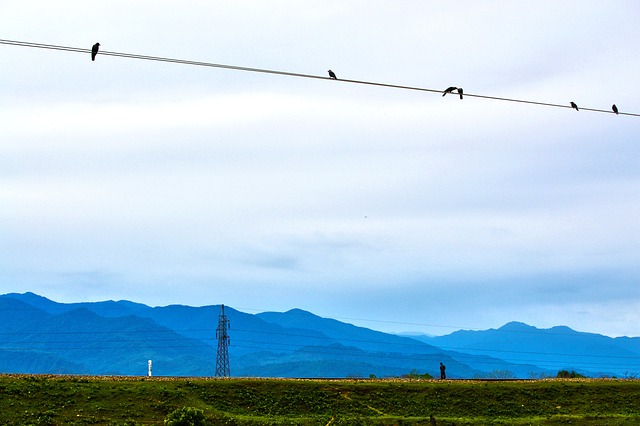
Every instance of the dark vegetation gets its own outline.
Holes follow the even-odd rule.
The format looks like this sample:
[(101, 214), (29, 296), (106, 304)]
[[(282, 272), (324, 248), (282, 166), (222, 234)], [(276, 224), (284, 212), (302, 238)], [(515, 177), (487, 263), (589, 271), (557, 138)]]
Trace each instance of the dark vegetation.
[(434, 415), (438, 425), (523, 425), (562, 424), (583, 425), (640, 425), (640, 382), (633, 380), (591, 380), (581, 379), (526, 381), (441, 381), (412, 379), (396, 380), (320, 380), (235, 379), (112, 377), (1, 375), (0, 380), (0, 424), (67, 425), (101, 424), (106, 425), (222, 425), (418, 425), (429, 424), (429, 416)]
[(433, 379), (432, 375), (427, 372), (421, 374), (418, 370), (414, 369), (407, 374), (402, 375), (402, 378), (409, 379)]
[(573, 370), (570, 371), (566, 370), (560, 370), (557, 374), (557, 378), (585, 378), (585, 376), (576, 372)]

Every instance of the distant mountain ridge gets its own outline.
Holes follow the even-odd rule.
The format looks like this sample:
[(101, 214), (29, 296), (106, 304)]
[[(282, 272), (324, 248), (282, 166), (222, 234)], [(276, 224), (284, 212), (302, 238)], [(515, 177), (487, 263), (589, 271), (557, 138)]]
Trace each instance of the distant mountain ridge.
[(558, 326), (547, 329), (541, 329), (519, 322), (513, 321), (499, 328), (480, 331), (472, 331), (460, 330), (444, 336), (426, 337), (416, 336), (417, 339), (444, 349), (451, 349), (470, 354), (491, 356), (515, 363), (532, 362), (542, 367), (556, 371), (563, 369), (575, 370), (591, 376), (640, 376), (640, 338), (619, 337), (614, 338), (592, 333), (578, 332), (566, 326)]
[[(605, 336), (576, 332), (564, 326), (545, 331), (520, 323), (509, 323), (497, 330), (455, 332), (447, 336), (402, 336), (384, 333), (326, 318), (298, 309), (282, 313), (268, 312), (252, 315), (224, 306), (231, 323), (229, 350), (232, 376), (287, 377), (378, 377), (399, 376), (414, 371), (437, 376), (439, 361), (445, 362), (450, 377), (489, 377), (497, 372), (507, 372), (516, 377), (535, 377), (553, 375), (561, 368), (580, 370), (591, 375), (613, 375), (636, 374), (640, 371), (640, 338), (610, 338)], [(149, 358), (153, 361), (153, 374), (171, 376), (212, 376), (215, 371), (216, 342), (215, 335), (220, 305), (194, 307), (178, 305), (155, 307), (128, 301), (58, 303), (32, 293), (0, 295), (0, 373), (43, 373), (145, 375)]]

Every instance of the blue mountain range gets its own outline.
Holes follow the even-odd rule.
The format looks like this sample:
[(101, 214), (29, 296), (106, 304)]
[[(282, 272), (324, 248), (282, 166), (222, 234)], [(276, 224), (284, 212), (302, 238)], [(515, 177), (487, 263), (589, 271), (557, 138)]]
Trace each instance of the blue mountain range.
[[(439, 362), (445, 363), (450, 378), (499, 377), (536, 377), (555, 376), (559, 369), (574, 370), (588, 376), (637, 377), (640, 372), (640, 337), (612, 338), (595, 334), (578, 332), (565, 327), (541, 329), (514, 322), (497, 329), (481, 331), (458, 331), (446, 336), (403, 336), (385, 333), (326, 318), (298, 309), (282, 313), (268, 312), (252, 315), (224, 306), (231, 325), (229, 355), (232, 376), (271, 377), (396, 377), (414, 372), (439, 377)], [(123, 375), (147, 375), (147, 360), (153, 360), (153, 374), (161, 376), (214, 376), (217, 346), (216, 331), (221, 305), (198, 307), (178, 305), (154, 307), (128, 301), (111, 301), (84, 303), (58, 303), (33, 293), (0, 295), (0, 373)]]

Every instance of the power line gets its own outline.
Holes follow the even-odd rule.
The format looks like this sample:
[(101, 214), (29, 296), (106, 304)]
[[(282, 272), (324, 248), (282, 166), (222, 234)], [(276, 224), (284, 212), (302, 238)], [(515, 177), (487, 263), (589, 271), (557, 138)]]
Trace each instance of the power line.
[[(320, 335), (312, 335), (290, 332), (262, 331), (251, 329), (236, 328), (235, 331), (251, 335), (264, 335), (266, 340), (245, 340), (241, 338), (235, 341), (263, 344), (262, 349), (273, 349), (272, 345), (304, 347), (310, 344), (301, 345), (275, 342), (271, 336), (294, 337), (302, 337), (318, 341), (343, 342), (347, 344), (374, 344), (388, 346), (400, 346), (419, 349), (426, 345), (442, 350), (455, 351), (467, 354), (472, 357), (483, 354), (498, 357), (502, 360), (507, 361), (523, 362), (528, 361), (540, 365), (549, 360), (504, 358), (502, 354), (513, 356), (517, 354), (534, 356), (582, 358), (603, 358), (623, 361), (636, 362), (640, 361), (640, 356), (612, 356), (554, 352), (467, 348), (466, 347), (444, 346), (413, 339), (409, 336), (400, 336), (388, 333), (384, 334), (406, 339), (403, 341), (395, 341), (391, 343), (371, 338), (365, 339), (358, 339)], [(22, 343), (27, 344), (59, 344), (80, 343), (80, 340), (67, 340), (80, 335), (104, 336), (111, 335), (124, 335), (132, 337), (118, 339), (108, 338), (108, 340), (94, 339), (84, 342), (91, 345), (103, 343), (113, 344), (117, 342), (126, 343), (135, 343), (144, 342), (148, 344), (177, 341), (177, 337), (165, 338), (134, 338), (139, 334), (177, 334), (188, 339), (194, 339), (204, 343), (215, 340), (210, 335), (214, 328), (198, 328), (176, 329), (171, 328), (162, 330), (125, 330), (121, 331), (107, 330), (29, 331), (0, 331), (0, 337), (5, 336), (0, 342), (0, 349), (4, 349), (2, 345)], [(505, 330), (499, 329), (492, 331), (508, 333), (531, 333), (562, 336), (585, 337), (571, 333), (552, 332), (548, 330)], [(8, 339), (12, 336), (42, 336), (39, 340), (32, 339), (17, 341)], [(21, 308), (1, 308), (0, 311), (26, 311), (38, 309), (30, 306)], [(66, 313), (74, 310), (72, 306), (59, 306), (52, 310), (62, 311)], [(64, 340), (57, 339), (45, 341), (44, 336), (69, 336)], [(100, 306), (100, 310), (120, 310), (119, 306)], [(191, 333), (202, 333), (204, 337), (194, 337)], [(171, 345), (164, 345), (160, 347), (175, 347)], [(133, 316), (137, 313), (126, 311)], [(296, 315), (296, 312), (289, 312), (290, 315)], [(457, 354), (456, 358), (465, 358)], [(301, 311), (298, 315), (306, 315)], [(142, 317), (151, 318), (144, 315)]]
[[(8, 349), (5, 345), (24, 345), (23, 349), (45, 348), (50, 349), (112, 349), (132, 347), (139, 348), (199, 348), (214, 340), (210, 337), (197, 339), (187, 338), (191, 344), (158, 344), (181, 341), (175, 337), (169, 338), (131, 338), (80, 340), (8, 340), (0, 341), (0, 350)], [(492, 349), (479, 349), (473, 348), (473, 352), (483, 352), (488, 356), (498, 357), (503, 361), (520, 363), (525, 362), (531, 362), (541, 365), (545, 363), (558, 363), (556, 357), (603, 359), (607, 359), (607, 363), (596, 363), (592, 361), (588, 364), (614, 365), (626, 365), (625, 361), (635, 364), (640, 360), (640, 356), (595, 355), (579, 353), (561, 353), (534, 351), (520, 351)], [(259, 347), (255, 346), (235, 345), (242, 348), (259, 348), (264, 350), (289, 351), (312, 347), (323, 347), (321, 343), (312, 343), (299, 344), (287, 342), (274, 342), (272, 338), (266, 337), (265, 340), (248, 340), (240, 338), (236, 342), (264, 345)], [(235, 331), (254, 334), (312, 338), (316, 340), (327, 340), (332, 342), (357, 343), (372, 343), (391, 346), (388, 342), (369, 340), (341, 338), (326, 336), (310, 336), (303, 334), (237, 329)], [(129, 332), (106, 331), (100, 332), (83, 331), (55, 332), (0, 332), (0, 335), (57, 335), (64, 334), (68, 335), (103, 334), (148, 334), (146, 330)], [(450, 355), (457, 359), (472, 358), (477, 361), (476, 357), (481, 355), (467, 352), (469, 348), (446, 346), (434, 346), (435, 349), (460, 352), (455, 355)], [(543, 355), (547, 358), (522, 359), (518, 358), (506, 358), (496, 354)], [(395, 341), (393, 345), (410, 346), (420, 349), (425, 344), (417, 341), (404, 343)], [(408, 357), (427, 355), (432, 356), (438, 353), (408, 352), (399, 352)], [(83, 343), (87, 346), (77, 347), (71, 347), (66, 345)], [(575, 360), (571, 364), (588, 365), (583, 362)], [(46, 344), (65, 345), (61, 347), (55, 346), (40, 346)], [(371, 351), (371, 349), (357, 348), (362, 351)], [(146, 343), (146, 345), (131, 345), (134, 343)], [(126, 343), (126, 346), (112, 345)], [(163, 333), (172, 333), (168, 330)]]
[[(548, 355), (563, 356), (570, 356), (596, 358), (617, 359), (630, 359), (640, 361), (640, 355), (636, 356), (623, 356), (595, 355), (579, 353), (556, 353), (548, 352), (526, 351), (501, 350), (495, 349), (485, 349), (445, 346), (437, 346), (433, 344), (425, 343), (420, 341), (410, 342), (395, 342), (391, 343), (378, 340), (369, 340), (357, 339), (339, 338), (328, 336), (311, 336), (303, 334), (291, 333), (285, 333), (262, 331), (239, 329), (234, 330), (247, 333), (260, 334), (276, 335), (294, 337), (304, 337), (310, 339), (314, 339), (336, 341), (340, 341), (350, 343), (367, 343), (394, 346), (405, 346), (414, 347), (419, 349), (425, 347), (424, 345), (434, 347), (432, 348), (457, 351), (474, 350), (472, 351), (495, 353), (493, 352), (520, 354)], [(272, 343), (270, 338), (263, 343)], [(260, 343), (262, 342), (251, 341), (254, 343)], [(278, 343), (288, 345), (290, 343)]]
[[(202, 341), (212, 341), (216, 339), (209, 337), (195, 337), (182, 334), (200, 332), (206, 336), (217, 329), (209, 328), (199, 329), (136, 330), (132, 331), (99, 330), (49, 331), (0, 331), (0, 336), (8, 336), (0, 341), (0, 345), (14, 343), (14, 340), (5, 340), (12, 336), (69, 336), (68, 339), (72, 336), (88, 335), (92, 336), (109, 335), (168, 334), (177, 334), (184, 338)], [(248, 329), (236, 328), (235, 331), (249, 334), (275, 336), (294, 337), (302, 337), (315, 340), (339, 341), (346, 343), (391, 345), (385, 341), (369, 339), (353, 339), (319, 335), (311, 336), (307, 334), (267, 331), (263, 331)], [(631, 359), (640, 361), (640, 356), (620, 356), (534, 351), (519, 351), (499, 349), (486, 349), (472, 348), (473, 352), (524, 354), (555, 356), (587, 357), (592, 358), (623, 359)], [(389, 336), (395, 336), (407, 339), (407, 341), (399, 342), (393, 342), (393, 346), (398, 346), (422, 348), (426, 345), (443, 350), (466, 352), (471, 348), (453, 346), (444, 346), (417, 340), (411, 341), (411, 337), (389, 334)], [(140, 338), (114, 339), (104, 340), (104, 342), (160, 342), (177, 340), (175, 336), (170, 338)], [(24, 342), (33, 344), (56, 343), (76, 343), (80, 340), (61, 340), (57, 339), (49, 340), (30, 340)], [(268, 337), (263, 341), (250, 341), (254, 343), (276, 344)], [(96, 339), (85, 342), (92, 343), (101, 342), (101, 340)], [(520, 333), (514, 330), (509, 332)], [(553, 334), (563, 334), (559, 333), (549, 333)]]
[[(354, 321), (427, 327), (451, 329), (457, 331), (492, 331), (497, 333), (520, 334), (538, 334), (562, 336), (575, 336), (575, 333), (587, 333), (575, 330), (567, 332), (533, 327), (533, 331), (520, 329), (516, 330), (499, 328), (495, 329), (489, 329), (459, 325), (397, 321), (378, 319), (332, 316), (330, 317), (319, 317), (323, 319), (331, 319), (345, 322), (345, 324), (357, 326), (344, 321)], [(23, 301), (28, 306), (22, 307), (1, 307), (0, 311), (13, 312), (40, 310), (52, 315), (63, 315), (78, 309), (86, 309), (103, 317), (102, 312), (121, 312), (143, 318), (152, 318), (151, 314), (139, 311), (135, 308), (129, 308), (115, 305), (111, 306), (85, 306), (94, 303), (100, 304), (105, 302), (88, 302), (66, 303), (53, 302), (61, 306), (54, 306), (43, 308), (39, 308)], [(126, 331), (122, 333), (160, 333), (172, 331), (179, 332), (210, 332), (216, 328), (187, 329), (179, 330), (172, 328), (168, 331), (158, 330), (148, 330)], [(264, 308), (233, 307), (231, 309), (241, 313), (251, 311), (259, 313), (267, 313), (274, 312)], [(48, 332), (34, 332), (30, 334), (63, 334), (86, 333), (96, 334), (103, 333), (111, 333), (109, 331), (70, 332), (66, 331)], [(374, 329), (369, 330), (400, 337), (415, 339), (415, 336), (382, 331)], [(299, 313), (288, 311), (287, 315), (305, 316), (309, 312), (303, 311)], [(0, 331), (0, 335), (7, 334), (23, 334), (20, 332)], [(119, 318), (120, 315), (109, 314), (104, 318)], [(161, 309), (167, 307), (149, 307), (145, 305), (145, 309)], [(601, 335), (611, 339), (620, 338)], [(211, 306), (194, 307), (196, 308), (206, 308)], [(3, 295), (8, 297), (14, 299), (9, 295)]]
[[(133, 59), (172, 63), (185, 65), (218, 68), (239, 71), (262, 73), (294, 77), (327, 80), (335, 80), (330, 77), (286, 71), (215, 63), (162, 57), (106, 51), (100, 51), (98, 55), (112, 56)], [(64, 51), (87, 54), (91, 54), (91, 49), (18, 41), (0, 39), (0, 44), (34, 48)], [(341, 82), (398, 89), (442, 94), (442, 90), (411, 86), (341, 78), (337, 80)], [(572, 109), (573, 107), (569, 105), (512, 98), (469, 93), (465, 92), (463, 96), (493, 100), (528, 104), (551, 107)], [(616, 113), (612, 110), (608, 110), (580, 106), (580, 110), (595, 112), (640, 117), (638, 113), (620, 111)]]
[[(519, 364), (532, 363), (540, 367), (547, 365), (553, 366), (563, 362), (580, 367), (605, 365), (611, 367), (638, 367), (637, 361), (640, 357), (594, 356), (579, 354), (567, 354), (563, 356), (572, 360), (570, 361), (554, 358), (507, 358), (496, 355), (480, 355), (472, 353), (456, 351), (455, 355), (451, 351), (430, 353), (420, 352), (413, 352), (409, 353), (386, 351), (388, 352), (373, 351), (356, 347), (341, 345), (339, 347), (302, 344), (256, 341), (240, 339), (236, 341), (251, 345), (236, 345), (241, 348), (249, 348), (280, 352), (303, 352), (325, 354), (335, 354), (363, 356), (367, 357), (396, 359), (441, 357), (443, 354), (458, 361), (482, 364), (493, 364), (504, 362)], [(493, 351), (485, 350), (489, 352), (503, 352), (520, 354), (545, 355), (545, 353), (539, 352)], [(586, 360), (576, 360), (572, 357), (590, 358)], [(254, 346), (266, 343), (272, 346)], [(604, 362), (595, 362), (600, 360), (601, 357)]]
[[(368, 352), (358, 348), (343, 346), (336, 347), (326, 346), (314, 346), (279, 343), (271, 343), (274, 347), (265, 347), (259, 342), (248, 340), (237, 340), (241, 344), (233, 345), (239, 348), (269, 351), (275, 354), (286, 352), (291, 353), (303, 353), (319, 355), (332, 355), (346, 357), (399, 360), (412, 359), (416, 361), (441, 358), (444, 353), (408, 353), (386, 352)], [(633, 370), (638, 367), (636, 363), (620, 361), (597, 362), (593, 360), (571, 361), (551, 359), (543, 360), (539, 359), (501, 358), (485, 356), (481, 358), (473, 354), (464, 353), (446, 354), (446, 356), (463, 363), (471, 362), (482, 365), (496, 365), (504, 362), (521, 366), (531, 364), (536, 367), (551, 369), (555, 368), (560, 363), (569, 364), (574, 368), (592, 369), (597, 368), (625, 368)], [(45, 346), (35, 345), (24, 342), (12, 342), (11, 345), (0, 347), (0, 351), (23, 353), (27, 351), (50, 352), (74, 350), (81, 351), (103, 351), (123, 349), (143, 349), (147, 350), (160, 349), (202, 349), (203, 345), (183, 344), (161, 345), (148, 344), (144, 345), (135, 345), (125, 342), (116, 341), (112, 343), (128, 343), (124, 344), (105, 345), (109, 342), (92, 342), (86, 345), (78, 346), (57, 344)]]
[[(574, 330), (569, 328), (570, 332), (551, 329), (542, 329), (531, 326), (533, 330), (516, 329), (492, 328), (488, 329), (461, 325), (441, 324), (414, 322), (397, 321), (378, 319), (335, 316), (329, 317), (319, 317), (325, 319), (331, 319), (343, 321), (356, 321), (377, 323), (386, 324), (394, 324), (412, 326), (428, 327), (452, 329), (456, 331), (490, 331), (498, 333), (519, 334), (538, 334), (564, 336), (575, 336), (575, 333), (582, 333), (595, 334), (586, 332)], [(249, 308), (243, 307), (234, 307), (240, 312), (251, 311), (259, 313), (267, 313), (271, 312), (264, 309)], [(377, 330), (371, 330), (400, 337), (415, 338), (415, 336)], [(288, 311), (286, 315), (295, 315), (304, 316), (309, 313), (303, 311), (299, 313)], [(601, 336), (612, 339), (619, 338), (606, 335)], [(352, 325), (356, 326), (350, 323), (346, 323)]]
[[(452, 329), (456, 331), (491, 331), (496, 333), (517, 334), (529, 334), (557, 336), (572, 336), (577, 337), (575, 333), (595, 334), (591, 333), (569, 329), (570, 331), (561, 331), (550, 329), (542, 329), (531, 326), (533, 330), (494, 328), (489, 329), (459, 325), (396, 321), (377, 319), (333, 316), (318, 318), (343, 321), (358, 321), (388, 324), (393, 324)], [(15, 312), (41, 310), (52, 315), (63, 315), (78, 309), (86, 309), (102, 317), (101, 311), (119, 311), (142, 318), (154, 318), (151, 314), (119, 306), (109, 306), (87, 307), (86, 304), (104, 302), (89, 302), (65, 303), (53, 302), (61, 306), (41, 308), (31, 305), (27, 302), (23, 302), (28, 306), (22, 307), (0, 307), (0, 312)], [(208, 333), (217, 329), (213, 328), (201, 328), (177, 329), (172, 328), (165, 330), (143, 330), (125, 331), (119, 332), (124, 334), (137, 333), (198, 332)], [(89, 334), (112, 333), (112, 331), (60, 331), (30, 332), (30, 334), (77, 334), (84, 333)], [(271, 313), (268, 309), (262, 309), (243, 307), (233, 307), (232, 310), (242, 313), (249, 311), (260, 313)], [(416, 340), (414, 336), (371, 329), (369, 330), (394, 336)], [(303, 311), (299, 313), (288, 311), (287, 315), (305, 316), (310, 313)], [(0, 331), (0, 335), (23, 334), (23, 332)], [(110, 314), (104, 318), (120, 318), (120, 315)], [(149, 307), (145, 305), (146, 309), (161, 309), (167, 307)], [(622, 338), (602, 335), (601, 336), (611, 339)], [(196, 308), (208, 308), (214, 305), (195, 307)], [(344, 322), (348, 325), (358, 326), (350, 323)], [(8, 297), (14, 299), (9, 295), (3, 295)]]

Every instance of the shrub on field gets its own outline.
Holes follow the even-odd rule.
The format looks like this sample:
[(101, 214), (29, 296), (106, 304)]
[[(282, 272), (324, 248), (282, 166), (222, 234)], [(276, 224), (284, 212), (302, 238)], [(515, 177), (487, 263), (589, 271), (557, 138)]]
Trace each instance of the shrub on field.
[(516, 375), (512, 372), (508, 370), (494, 370), (489, 373), (488, 374), (487, 378), (502, 379), (512, 379), (516, 377)]
[(164, 421), (164, 424), (168, 426), (206, 426), (207, 424), (203, 411), (193, 407), (183, 407), (170, 413)]
[(557, 374), (556, 378), (583, 378), (587, 377), (583, 375), (578, 373), (573, 370), (570, 371), (566, 370), (559, 370)]
[(422, 373), (420, 373), (417, 369), (413, 369), (407, 374), (402, 375), (403, 378), (418, 379), (432, 379), (433, 377), (428, 372)]

